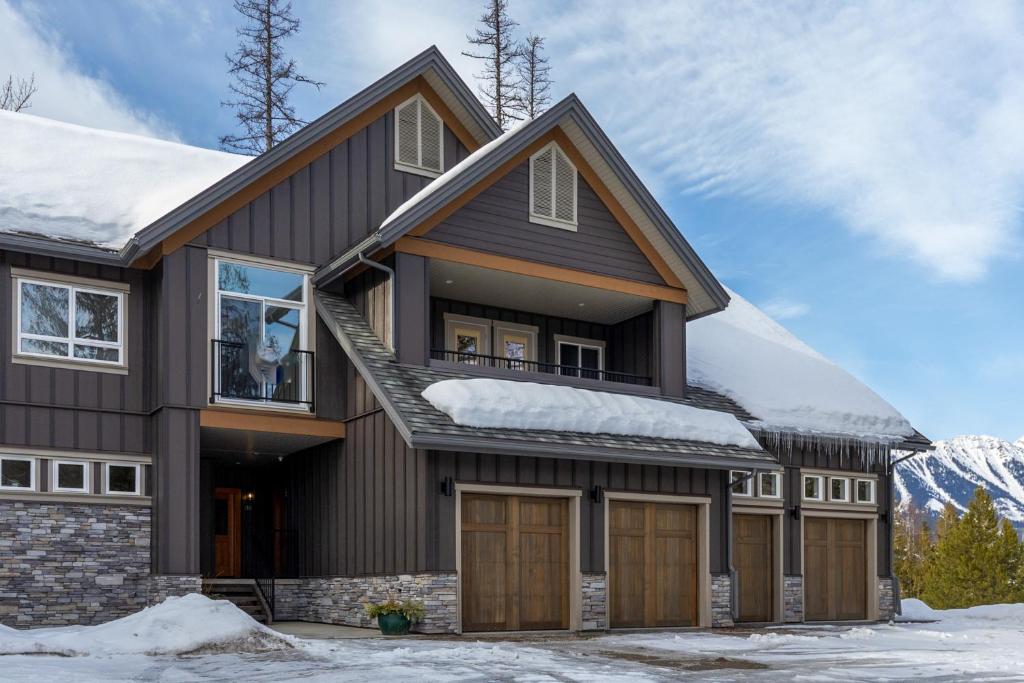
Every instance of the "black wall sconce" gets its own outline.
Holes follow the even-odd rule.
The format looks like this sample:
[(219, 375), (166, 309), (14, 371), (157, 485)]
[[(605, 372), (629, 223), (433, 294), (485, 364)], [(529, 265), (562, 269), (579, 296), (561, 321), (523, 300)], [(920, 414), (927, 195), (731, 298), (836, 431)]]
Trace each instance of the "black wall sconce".
[(443, 495), (449, 497), (454, 495), (455, 488), (454, 485), (454, 481), (452, 477), (445, 477), (440, 483), (440, 490)]
[(880, 522), (884, 523), (882, 524), (887, 524), (889, 520), (889, 516), (888, 512), (884, 511), (880, 512), (878, 517)]
[(791, 508), (792, 519), (797, 520), (801, 520), (801, 510), (800, 506), (795, 506)]
[(593, 503), (597, 504), (601, 504), (604, 499), (604, 487), (596, 485), (591, 489), (590, 496)]

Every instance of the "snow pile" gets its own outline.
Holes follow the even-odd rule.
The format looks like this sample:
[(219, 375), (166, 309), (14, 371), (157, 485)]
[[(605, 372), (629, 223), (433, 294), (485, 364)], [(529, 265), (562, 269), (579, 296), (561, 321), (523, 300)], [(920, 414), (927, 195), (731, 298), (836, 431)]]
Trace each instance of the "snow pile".
[(932, 622), (940, 620), (940, 614), (931, 608), (921, 600), (913, 598), (901, 599), (901, 614), (896, 616), (896, 621), (901, 622)]
[(228, 601), (215, 601), (197, 593), (180, 597), (171, 597), (159, 604), (123, 618), (95, 626), (50, 628), (27, 630), (18, 630), (0, 625), (0, 654), (54, 654), (67, 656), (140, 654), (155, 655), (203, 652), (253, 652), (294, 647), (294, 639), (276, 632), (258, 623)]
[(482, 428), (526, 429), (599, 434), (613, 434), (708, 442), (723, 445), (759, 449), (758, 443), (733, 415), (660, 400), (567, 387), (494, 379), (443, 380), (429, 386), (421, 393), (435, 408), (449, 415), (456, 424)]
[(687, 325), (687, 354), (688, 380), (697, 385), (723, 394), (734, 400), (757, 419), (751, 426), (770, 431), (831, 435), (882, 441), (895, 441), (913, 434), (913, 428), (900, 413), (865, 385), (812, 349), (743, 298), (730, 291), (732, 301), (725, 311), (699, 319)]
[(53, 237), (82, 240), (113, 248), (121, 248), (133, 234), (251, 160), (247, 157), (134, 135), (88, 128), (21, 113), (0, 111), (0, 127), (3, 143), (0, 147), (0, 231), (38, 233)]

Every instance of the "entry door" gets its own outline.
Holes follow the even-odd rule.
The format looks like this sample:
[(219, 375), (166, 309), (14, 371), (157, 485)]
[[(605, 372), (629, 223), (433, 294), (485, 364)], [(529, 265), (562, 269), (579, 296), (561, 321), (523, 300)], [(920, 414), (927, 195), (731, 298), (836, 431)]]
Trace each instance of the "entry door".
[(238, 577), (241, 573), (241, 491), (237, 488), (216, 488), (215, 493), (214, 509), (215, 537), (215, 577)]
[(609, 501), (609, 569), (608, 590), (610, 625), (614, 627), (647, 627), (692, 626), (698, 624), (697, 506), (645, 502)]
[(773, 517), (769, 515), (755, 515), (735, 514), (733, 518), (733, 564), (737, 575), (738, 620), (745, 622), (768, 622), (773, 620), (774, 588), (774, 568)]
[(866, 620), (866, 584), (867, 580), (866, 523), (862, 520), (804, 517), (804, 565), (805, 619), (811, 621)]
[(463, 494), (461, 512), (461, 548), (462, 626), (464, 631), (485, 631), (567, 629), (569, 625), (569, 563), (568, 500), (557, 498), (495, 495)]

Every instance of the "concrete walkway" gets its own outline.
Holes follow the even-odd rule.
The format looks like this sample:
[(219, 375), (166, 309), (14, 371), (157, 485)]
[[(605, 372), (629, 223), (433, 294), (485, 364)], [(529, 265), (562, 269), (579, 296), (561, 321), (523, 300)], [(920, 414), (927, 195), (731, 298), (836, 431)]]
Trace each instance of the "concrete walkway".
[(341, 625), (296, 621), (282, 621), (273, 623), (270, 628), (284, 634), (309, 639), (358, 639), (379, 638), (383, 637), (378, 629), (364, 628)]

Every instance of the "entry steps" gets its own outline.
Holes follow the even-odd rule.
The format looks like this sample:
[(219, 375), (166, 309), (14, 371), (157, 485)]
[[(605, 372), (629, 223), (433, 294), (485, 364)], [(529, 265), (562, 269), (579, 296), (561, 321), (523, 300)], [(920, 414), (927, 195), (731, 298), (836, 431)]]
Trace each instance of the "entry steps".
[(255, 580), (242, 578), (219, 578), (207, 579), (203, 578), (202, 587), (203, 594), (212, 599), (227, 600), (231, 602), (258, 622), (269, 625), (272, 621), (268, 607), (258, 589)]

